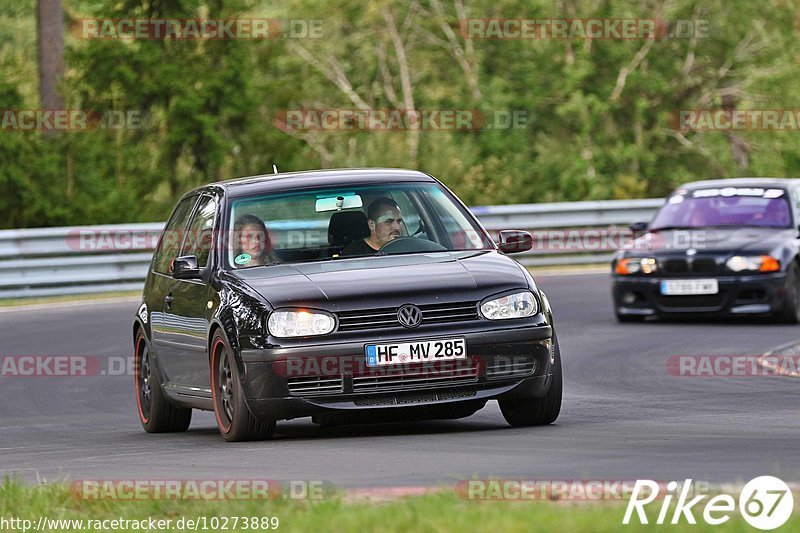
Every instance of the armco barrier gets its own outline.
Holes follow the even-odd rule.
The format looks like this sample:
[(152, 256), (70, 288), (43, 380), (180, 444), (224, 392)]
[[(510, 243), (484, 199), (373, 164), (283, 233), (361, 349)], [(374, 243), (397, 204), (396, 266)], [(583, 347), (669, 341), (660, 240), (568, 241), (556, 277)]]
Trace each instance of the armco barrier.
[[(163, 227), (162, 223), (133, 224), (31, 229), (0, 230), (0, 298), (12, 298), (115, 291), (140, 290), (145, 277), (154, 246)], [(473, 211), (487, 229), (494, 234), (501, 229), (529, 229), (534, 235), (534, 250), (513, 256), (523, 264), (534, 266), (603, 263), (609, 261), (613, 251), (598, 238), (591, 241), (599, 246), (574, 246), (575, 239), (593, 232), (626, 236), (626, 226), (634, 222), (649, 220), (662, 203), (662, 199), (576, 202), (473, 207)], [(106, 242), (90, 241), (98, 235), (106, 235)]]

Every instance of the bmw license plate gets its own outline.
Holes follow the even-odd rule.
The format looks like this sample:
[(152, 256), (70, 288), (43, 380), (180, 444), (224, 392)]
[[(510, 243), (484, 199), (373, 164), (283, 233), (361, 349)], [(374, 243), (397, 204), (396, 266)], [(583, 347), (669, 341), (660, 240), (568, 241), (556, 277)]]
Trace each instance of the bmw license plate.
[(397, 364), (463, 359), (467, 358), (465, 338), (452, 338), (427, 341), (411, 342), (392, 344), (369, 344), (365, 346), (365, 351), (367, 366), (372, 367)]
[(706, 295), (717, 294), (719, 291), (717, 279), (697, 279), (695, 280), (662, 280), (660, 288), (662, 295)]

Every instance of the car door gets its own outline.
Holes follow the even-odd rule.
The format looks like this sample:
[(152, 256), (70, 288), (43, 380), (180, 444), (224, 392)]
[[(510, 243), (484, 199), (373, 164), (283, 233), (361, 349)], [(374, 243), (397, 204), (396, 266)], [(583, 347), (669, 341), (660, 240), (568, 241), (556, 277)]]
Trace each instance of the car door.
[(181, 200), (174, 210), (166, 225), (154, 254), (151, 273), (145, 293), (147, 307), (150, 313), (152, 344), (164, 380), (171, 381), (171, 377), (167, 371), (169, 355), (163, 311), (165, 297), (175, 283), (170, 272), (171, 263), (180, 252), (190, 219), (198, 199), (198, 195), (192, 195)]
[[(166, 370), (170, 377), (169, 381), (183, 393), (209, 389), (208, 359), (207, 354), (207, 335), (211, 311), (208, 307), (211, 288), (204, 279), (174, 279), (164, 298), (163, 316), (164, 322), (164, 349), (168, 355), (162, 359)], [(184, 241), (178, 256), (194, 255), (201, 269), (207, 267), (211, 258), (212, 239), (217, 208), (217, 199), (210, 195), (201, 195), (188, 227)]]

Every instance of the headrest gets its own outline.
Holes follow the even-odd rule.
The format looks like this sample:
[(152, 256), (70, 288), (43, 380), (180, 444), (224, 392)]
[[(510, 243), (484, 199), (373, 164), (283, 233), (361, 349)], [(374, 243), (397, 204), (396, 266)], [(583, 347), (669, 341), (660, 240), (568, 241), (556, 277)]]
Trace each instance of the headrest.
[(367, 238), (370, 234), (366, 215), (361, 211), (343, 211), (339, 212), (335, 212), (331, 217), (328, 230), (328, 241), (331, 246), (343, 247), (358, 239)]

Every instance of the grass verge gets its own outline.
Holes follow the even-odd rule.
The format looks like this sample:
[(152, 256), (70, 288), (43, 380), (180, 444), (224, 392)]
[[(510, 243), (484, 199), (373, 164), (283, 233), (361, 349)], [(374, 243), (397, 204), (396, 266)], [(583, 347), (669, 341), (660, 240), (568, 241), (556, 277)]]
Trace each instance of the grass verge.
[[(588, 531), (599, 532), (668, 530), (673, 531), (707, 531), (724, 532), (755, 531), (737, 514), (721, 526), (709, 526), (702, 523), (702, 509), (694, 511), (699, 525), (689, 525), (683, 520), (680, 526), (648, 524), (622, 525), (626, 502), (502, 501), (471, 501), (460, 498), (451, 490), (379, 501), (348, 497), (345, 493), (336, 493), (322, 500), (236, 500), (214, 501), (186, 500), (81, 500), (73, 496), (68, 485), (30, 486), (7, 480), (0, 488), (0, 521), (14, 517), (31, 521), (29, 531), (35, 531), (40, 517), (46, 517), (52, 523), (38, 531), (122, 531), (142, 529), (108, 522), (106, 527), (97, 521), (122, 519), (131, 520), (171, 520), (170, 528), (161, 531), (186, 531), (195, 529), (186, 525), (186, 519), (198, 520), (197, 530), (204, 530), (217, 531), (253, 531), (275, 529), (263, 527), (272, 516), (279, 519), (278, 531), (346, 531), (415, 532), (476, 531), (499, 532), (534, 531)], [(800, 519), (796, 512), (780, 530), (800, 530)], [(82, 520), (80, 528), (74, 524), (53, 524), (52, 520)], [(267, 522), (246, 523), (244, 517), (267, 517)], [(648, 507), (651, 523), (656, 517), (659, 507)], [(22, 527), (9, 527), (8, 521), (0, 531), (23, 531)], [(184, 519), (183, 528), (178, 527), (180, 518)]]

